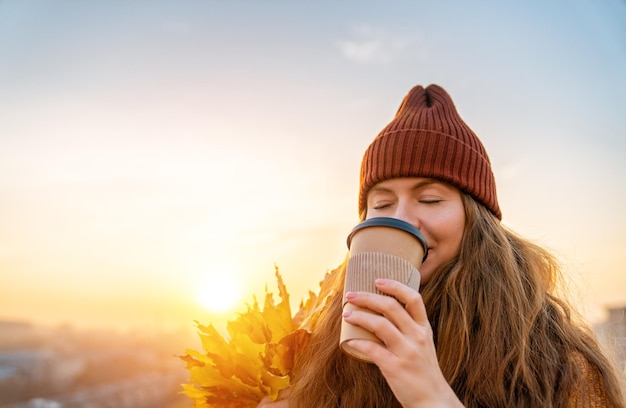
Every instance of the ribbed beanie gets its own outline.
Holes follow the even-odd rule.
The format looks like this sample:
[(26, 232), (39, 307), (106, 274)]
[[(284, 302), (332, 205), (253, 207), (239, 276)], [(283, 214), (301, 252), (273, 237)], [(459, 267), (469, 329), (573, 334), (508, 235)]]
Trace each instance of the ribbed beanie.
[(424, 177), (437, 179), (448, 183), (467, 193), (484, 205), (500, 220), (502, 216), (497, 199), (495, 182), (489, 159), (483, 145), (475, 134), (460, 117), (451, 98), (444, 89), (436, 85), (430, 85), (425, 89), (421, 86), (416, 86), (407, 94), (399, 108), (394, 119), (381, 131), (367, 149), (363, 158), (360, 176), (359, 211), (361, 215), (367, 208), (367, 193), (375, 184), (388, 179), (399, 177)]

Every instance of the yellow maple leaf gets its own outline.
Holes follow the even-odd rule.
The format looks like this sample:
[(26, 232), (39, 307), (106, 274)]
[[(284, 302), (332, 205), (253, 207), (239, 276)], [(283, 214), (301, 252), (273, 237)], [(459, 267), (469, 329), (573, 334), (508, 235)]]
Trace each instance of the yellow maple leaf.
[(277, 267), (275, 273), (278, 285), (280, 302), (276, 304), (272, 293), (267, 289), (262, 311), (255, 298), (252, 305), (248, 305), (246, 312), (239, 314), (236, 319), (227, 323), (228, 340), (221, 336), (212, 324), (207, 326), (197, 323), (198, 332), (204, 352), (189, 350), (180, 358), (186, 362), (191, 384), (184, 384), (182, 393), (194, 400), (194, 408), (255, 408), (263, 397), (268, 396), (273, 400), (277, 400), (279, 392), (289, 387), (293, 368), (299, 352), (305, 347), (309, 339), (310, 333), (316, 322), (315, 317), (325, 305), (327, 299), (331, 293), (330, 286), (336, 274), (336, 270), (326, 274), (325, 278), (320, 284), (320, 292), (316, 294), (310, 291), (308, 300), (301, 303), (298, 313), (292, 316), (287, 289)]

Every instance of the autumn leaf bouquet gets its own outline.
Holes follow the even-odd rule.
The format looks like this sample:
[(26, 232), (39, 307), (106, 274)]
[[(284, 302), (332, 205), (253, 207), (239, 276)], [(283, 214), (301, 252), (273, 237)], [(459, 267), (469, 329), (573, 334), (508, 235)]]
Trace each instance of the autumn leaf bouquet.
[(307, 344), (310, 335), (311, 321), (325, 305), (330, 291), (328, 283), (335, 271), (328, 273), (320, 285), (319, 294), (309, 292), (309, 299), (301, 304), (298, 313), (292, 315), (289, 300), (289, 295), (277, 267), (276, 274), (280, 301), (276, 304), (273, 294), (266, 289), (265, 301), (261, 310), (255, 297), (253, 304), (247, 306), (247, 311), (240, 313), (236, 319), (228, 322), (226, 327), (228, 334), (225, 339), (212, 325), (207, 326), (197, 323), (198, 331), (204, 352), (187, 349), (185, 355), (180, 357), (186, 362), (190, 377), (190, 384), (183, 384), (183, 393), (194, 400), (194, 408), (220, 407), (225, 408), (239, 408), (256, 407), (261, 399), (268, 396), (273, 400), (277, 400), (279, 392), (288, 388), (291, 380), (293, 367), (298, 355)]

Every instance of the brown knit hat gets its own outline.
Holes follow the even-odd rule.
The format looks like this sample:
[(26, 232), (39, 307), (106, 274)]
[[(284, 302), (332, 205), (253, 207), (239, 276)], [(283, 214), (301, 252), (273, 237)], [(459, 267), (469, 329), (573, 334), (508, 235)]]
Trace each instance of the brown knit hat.
[(441, 180), (455, 186), (473, 197), (488, 208), (497, 218), (503, 218), (497, 201), (495, 182), (489, 159), (484, 147), (478, 138), (460, 117), (451, 98), (444, 89), (436, 85), (430, 85), (425, 89), (421, 86), (414, 87), (404, 99), (395, 117), (378, 135), (366, 150), (361, 167), (359, 201), (359, 214), (363, 213), (367, 206), (367, 192), (376, 184), (387, 179), (399, 177), (427, 177)]

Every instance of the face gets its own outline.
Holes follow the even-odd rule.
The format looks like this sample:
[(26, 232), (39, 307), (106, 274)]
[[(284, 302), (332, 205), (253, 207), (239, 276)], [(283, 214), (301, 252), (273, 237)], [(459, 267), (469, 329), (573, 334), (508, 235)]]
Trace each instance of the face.
[(372, 187), (368, 194), (366, 219), (377, 217), (388, 217), (397, 218), (407, 222), (418, 228), (428, 243), (428, 255), (426, 260), (420, 268), (421, 282), (426, 283), (437, 268), (458, 255), (465, 226), (465, 213), (460, 191), (451, 185), (428, 178), (395, 178), (378, 183)]

